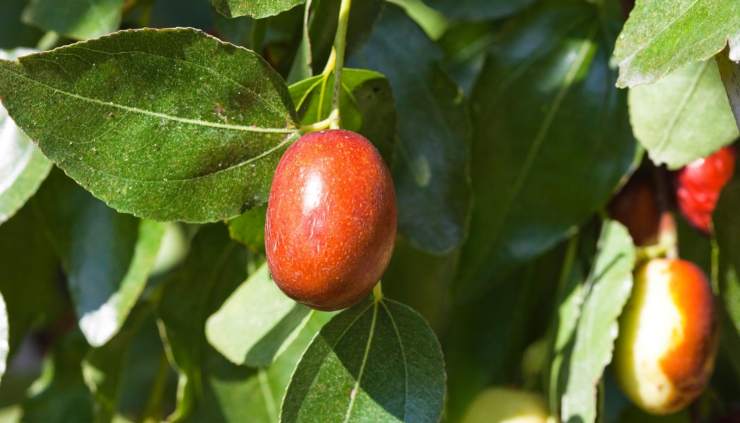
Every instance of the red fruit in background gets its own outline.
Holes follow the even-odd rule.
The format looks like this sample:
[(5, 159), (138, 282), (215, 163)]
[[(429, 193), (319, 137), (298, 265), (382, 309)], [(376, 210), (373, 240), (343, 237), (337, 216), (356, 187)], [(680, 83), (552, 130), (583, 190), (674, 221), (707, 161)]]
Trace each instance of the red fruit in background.
[(722, 189), (733, 176), (735, 165), (735, 150), (731, 147), (725, 147), (705, 158), (696, 160), (679, 171), (677, 179), (677, 199), (679, 208), (688, 221), (697, 228), (708, 234), (711, 227), (711, 218)]
[(658, 240), (660, 221), (660, 211), (657, 203), (655, 191), (648, 176), (644, 175), (634, 175), (609, 204), (609, 214), (616, 220), (625, 225), (633, 239), (635, 245), (640, 246), (655, 244)]
[(265, 246), (269, 269), (277, 285), (289, 296), (297, 301), (322, 310), (335, 310), (351, 306), (367, 295), (378, 281), (389, 263), (395, 240), (397, 215), (393, 182), (388, 168), (374, 146), (361, 135), (345, 130), (330, 130), (304, 135), (285, 152), (274, 175), (267, 209), (265, 229)]
[(620, 318), (619, 335), (615, 347), (614, 359), (617, 380), (627, 396), (643, 410), (656, 414), (667, 414), (680, 410), (701, 394), (709, 380), (713, 367), (717, 349), (717, 329), (712, 292), (708, 280), (700, 268), (688, 261), (671, 259), (652, 259), (636, 271), (632, 295)]

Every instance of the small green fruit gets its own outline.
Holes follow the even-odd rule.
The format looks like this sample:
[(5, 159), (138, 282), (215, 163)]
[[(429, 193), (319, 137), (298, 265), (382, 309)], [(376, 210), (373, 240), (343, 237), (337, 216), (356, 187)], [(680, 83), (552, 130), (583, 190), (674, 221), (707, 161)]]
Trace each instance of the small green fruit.
[(544, 398), (536, 393), (521, 390), (505, 388), (489, 388), (478, 395), (468, 409), (462, 421), (464, 423), (549, 423), (554, 422), (548, 411)]

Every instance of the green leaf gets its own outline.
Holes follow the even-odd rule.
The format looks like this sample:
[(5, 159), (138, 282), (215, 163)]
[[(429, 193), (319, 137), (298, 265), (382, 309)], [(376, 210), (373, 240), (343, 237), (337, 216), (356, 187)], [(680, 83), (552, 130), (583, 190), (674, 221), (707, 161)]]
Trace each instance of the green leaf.
[(41, 378), (35, 382), (28, 397), (23, 403), (23, 422), (54, 423), (79, 422), (93, 422), (93, 403), (92, 398), (83, 380), (81, 369), (81, 362), (89, 347), (88, 347), (79, 331), (73, 331), (62, 338), (54, 348), (51, 355), (44, 363), (44, 368)]
[[(353, 65), (378, 70), (390, 80), (398, 116), (399, 141), (396, 145), (393, 171), (399, 210), (399, 229), (415, 247), (437, 254), (448, 253), (460, 245), (465, 237), (467, 218), (470, 205), (469, 154), (469, 119), (462, 93), (438, 65), (443, 53), (401, 9), (393, 5), (387, 5), (370, 39), (351, 59)], [(398, 40), (404, 40), (402, 46)]]
[[(16, 126), (14, 121), (9, 117), (4, 107), (0, 104), (0, 225), (17, 212), (36, 191), (48, 174), (51, 168), (51, 162), (39, 151), (28, 137)], [(0, 60), (12, 60), (20, 56), (33, 53), (33, 50), (21, 49), (10, 51), (0, 51)]]
[(26, 47), (32, 47), (36, 45), (39, 38), (44, 34), (37, 29), (23, 24), (21, 20), (21, 15), (26, 5), (26, 0), (3, 0), (3, 11), (0, 15), (0, 49), (8, 49), (21, 46)]
[(535, 2), (535, 0), (428, 0), (429, 5), (438, 9), (450, 18), (471, 21), (476, 21), (496, 19), (511, 15), (520, 11)]
[(450, 24), (446, 17), (436, 10), (426, 5), (423, 0), (389, 0), (389, 2), (397, 5), (402, 8), (408, 14), (411, 19), (415, 21), (432, 40), (439, 40), (448, 29)]
[(251, 16), (253, 18), (260, 19), (276, 15), (302, 4), (307, 0), (211, 0), (215, 9), (220, 13), (227, 17)]
[[(389, 82), (384, 75), (372, 70), (345, 68), (342, 75), (342, 93), (340, 107), (343, 128), (361, 133), (375, 145), (388, 164), (392, 163), (397, 134), (397, 120), (393, 96)], [(331, 102), (334, 80), (334, 73), (324, 78), (322, 74), (291, 85), (290, 90), (291, 96), (299, 111), (301, 124), (310, 124), (328, 117), (331, 111)]]
[[(103, 422), (111, 421), (118, 409), (124, 375), (127, 360), (133, 343), (140, 332), (141, 327), (147, 317), (151, 317), (151, 308), (143, 307), (133, 311), (132, 316), (121, 331), (104, 346), (89, 350), (81, 363), (83, 378), (87, 386), (95, 398), (94, 412), (96, 421)], [(138, 361), (142, 362), (151, 357), (138, 357)], [(149, 318), (149, 323), (153, 324), (153, 320)]]
[(23, 21), (31, 25), (37, 26), (45, 31), (52, 31), (70, 38), (81, 40), (98, 37), (115, 31), (120, 25), (124, 0), (67, 0), (62, 4), (57, 0), (31, 0), (23, 14)]
[(740, 4), (735, 0), (667, 0), (661, 1), (637, 0), (635, 6), (623, 28), (614, 50), (614, 60), (619, 63), (619, 75), (618, 86), (623, 87), (653, 82), (689, 63), (707, 60), (725, 48), (729, 42), (731, 59), (740, 61)]
[(716, 58), (722, 78), (738, 128), (740, 128), (740, 63), (733, 62), (731, 61), (723, 55), (718, 55)]
[[(561, 371), (561, 417), (563, 421), (572, 421), (595, 422), (598, 413), (597, 402), (597, 386), (607, 365), (611, 362), (614, 345), (618, 330), (618, 318), (629, 297), (632, 287), (632, 272), (635, 262), (635, 252), (632, 240), (625, 227), (614, 221), (606, 221), (603, 225), (594, 264), (587, 279), (580, 283), (581, 299), (578, 304), (579, 316), (576, 328), (564, 327), (569, 333), (565, 350), (555, 351), (564, 356)], [(562, 335), (558, 327), (558, 336)]]
[(441, 418), (445, 389), (444, 361), (437, 339), (421, 316), (407, 306), (391, 300), (384, 299), (379, 301), (365, 301), (336, 316), (320, 331), (302, 357), (291, 380), (283, 402), (280, 421), (286, 423), (301, 421), (370, 421), (377, 422), (396, 421), (437, 422)]
[(46, 52), (21, 58), (19, 63), (0, 61), (0, 95), (10, 114), (49, 158), (85, 188), (117, 210), (156, 220), (212, 221), (238, 216), (243, 210), (265, 203), (274, 169), (284, 149), (297, 137), (290, 98), (284, 82), (259, 56), (250, 51), (225, 43), (193, 29), (150, 30), (144, 29), (119, 32), (97, 40), (74, 44)]
[(315, 335), (333, 314), (313, 312), (311, 316), (296, 337), (268, 368), (252, 369), (233, 365), (212, 350), (208, 354), (202, 366), (203, 391), (201, 399), (190, 417), (187, 421), (198, 422), (229, 422), (246, 421), (257, 423), (277, 423), (280, 410), (280, 401), (284, 396), (294, 370), (303, 353)]
[(80, 328), (91, 346), (102, 346), (118, 332), (141, 294), (154, 264), (165, 228), (165, 224), (149, 221), (141, 221), (131, 216), (119, 214), (91, 196), (59, 172), (54, 172), (39, 192), (38, 196), (43, 205), (42, 220), (66, 273)]
[(267, 264), (263, 264), (256, 272), (251, 275), (240, 287), (236, 289), (217, 312), (210, 316), (206, 324), (206, 336), (211, 345), (233, 363), (253, 367), (267, 367), (284, 347), (290, 343), (310, 316), (311, 310), (307, 307), (297, 303), (283, 294), (270, 277)]
[(665, 164), (672, 169), (679, 168), (695, 160), (706, 156), (735, 140), (738, 135), (738, 128), (732, 114), (715, 60), (709, 60), (704, 62), (696, 62), (678, 69), (654, 84), (634, 87), (629, 90), (629, 108), (632, 127), (636, 137), (646, 149), (653, 162), (657, 164)]
[(176, 417), (183, 418), (191, 414), (194, 408), (202, 405), (203, 381), (201, 367), (205, 361), (209, 350), (204, 331), (206, 319), (216, 311), (236, 287), (245, 279), (246, 259), (246, 251), (237, 244), (230, 241), (223, 225), (212, 225), (201, 228), (194, 239), (190, 251), (183, 265), (166, 283), (162, 291), (158, 312), (172, 359), (182, 375), (184, 386), (179, 387), (178, 407), (176, 411)]
[(605, 205), (621, 179), (631, 169), (636, 149), (627, 117), (626, 93), (613, 87), (616, 76), (607, 63), (613, 46), (608, 24), (617, 20), (600, 20), (598, 7), (586, 2), (543, 1), (514, 19), (499, 36), (473, 91), (474, 131), (472, 174), (475, 205), (470, 222), (470, 235), (463, 249), (457, 288), (461, 300), (473, 296), (491, 283), (502, 279), (516, 266), (540, 254), (568, 236), (572, 229)]
[(735, 178), (723, 190), (714, 213), (713, 218), (722, 267), (719, 289), (719, 295), (738, 334), (740, 334), (740, 281), (738, 277), (740, 269), (740, 217), (737, 212), (740, 208), (740, 179)]
[(446, 321), (452, 323), (448, 328), (444, 343), (444, 351), (447, 364), (449, 397), (447, 402), (446, 415), (450, 421), (457, 421), (462, 418), (470, 403), (486, 387), (492, 385), (509, 385), (521, 383), (520, 363), (525, 350), (530, 343), (542, 336), (544, 322), (551, 317), (549, 311), (554, 300), (556, 284), (553, 280), (560, 270), (563, 256), (561, 248), (557, 248), (519, 269), (495, 290), (464, 304), (452, 304)]
[(9, 323), (10, 352), (12, 356), (33, 327), (43, 326), (59, 317), (66, 305), (63, 292), (58, 283), (58, 263), (54, 252), (41, 226), (33, 216), (37, 203), (33, 200), (11, 219), (0, 227), (0, 268), (2, 272), (0, 279), (0, 291), (6, 303)]

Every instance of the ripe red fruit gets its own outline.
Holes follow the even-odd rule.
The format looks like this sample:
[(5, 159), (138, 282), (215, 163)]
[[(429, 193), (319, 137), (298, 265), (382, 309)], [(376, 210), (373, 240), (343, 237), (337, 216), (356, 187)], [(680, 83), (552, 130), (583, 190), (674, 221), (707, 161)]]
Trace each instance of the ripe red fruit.
[(620, 319), (619, 335), (615, 350), (615, 364), (619, 383), (629, 398), (644, 410), (657, 414), (666, 414), (680, 410), (696, 398), (704, 389), (712, 372), (717, 348), (717, 326), (711, 289), (704, 273), (694, 264), (683, 260), (653, 259), (641, 266), (637, 271), (632, 295)]
[(389, 263), (395, 240), (397, 215), (393, 182), (389, 171), (375, 147), (361, 135), (345, 130), (330, 130), (304, 135), (285, 152), (274, 175), (267, 209), (265, 231), (265, 246), (269, 269), (277, 285), (289, 296), (297, 301), (322, 310), (335, 310), (351, 306), (367, 295), (378, 281)]
[(654, 244), (658, 241), (658, 237), (660, 222), (660, 211), (657, 203), (655, 191), (650, 183), (650, 178), (642, 175), (637, 175), (631, 178), (628, 182), (609, 204), (610, 215), (616, 220), (625, 225), (637, 246), (642, 246)]
[(733, 176), (735, 165), (735, 150), (731, 147), (724, 147), (706, 158), (696, 160), (679, 171), (678, 175), (677, 198), (679, 208), (688, 221), (697, 228), (708, 234), (711, 227), (711, 217), (723, 187)]

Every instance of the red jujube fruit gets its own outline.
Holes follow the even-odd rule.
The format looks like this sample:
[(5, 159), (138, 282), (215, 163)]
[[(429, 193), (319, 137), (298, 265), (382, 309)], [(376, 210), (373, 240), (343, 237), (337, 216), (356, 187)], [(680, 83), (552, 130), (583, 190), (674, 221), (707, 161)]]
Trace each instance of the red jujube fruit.
[(265, 224), (265, 246), (268, 264), (272, 277), (284, 293), (297, 301), (322, 310), (337, 310), (353, 305), (369, 294), (388, 265), (395, 241), (397, 217), (394, 187), (390, 172), (377, 150), (367, 139), (356, 133), (344, 130), (329, 130), (304, 135), (285, 152), (278, 165), (271, 187)]
[(735, 166), (735, 150), (731, 147), (725, 147), (705, 158), (696, 160), (679, 171), (677, 179), (677, 199), (679, 208), (684, 216), (693, 226), (706, 233), (710, 232), (712, 214), (716, 206), (721, 190), (732, 177)]

